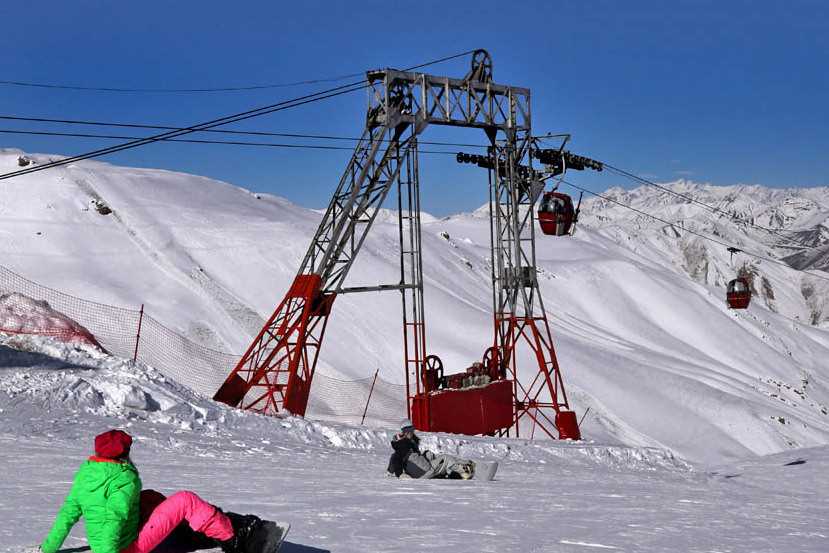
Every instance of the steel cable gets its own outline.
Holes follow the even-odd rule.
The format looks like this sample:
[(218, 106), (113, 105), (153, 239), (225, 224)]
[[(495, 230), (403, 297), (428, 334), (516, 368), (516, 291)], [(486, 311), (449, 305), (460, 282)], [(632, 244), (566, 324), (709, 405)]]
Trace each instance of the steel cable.
[(792, 244), (798, 244), (794, 247), (807, 248), (801, 243), (793, 242), (791, 237), (786, 236), (782, 234), (777, 230), (752, 223), (741, 217), (705, 203), (698, 200), (689, 195), (674, 191), (667, 187), (653, 182), (649, 180), (629, 172), (613, 166), (605, 162), (600, 162), (607, 168), (616, 174), (649, 186), (652, 186), (678, 197), (685, 199), (690, 202), (698, 205), (716, 214), (723, 215), (729, 218), (733, 221), (742, 223), (755, 228), (777, 235)]
[[(687, 228), (680, 223), (671, 222), (604, 195), (585, 188), (563, 179), (557, 179), (561, 182), (573, 188), (584, 192), (609, 202), (631, 210), (645, 216), (663, 223), (672, 227), (677, 227), (683, 231), (726, 247), (731, 247), (732, 244), (727, 243)], [(829, 281), (829, 277), (814, 273), (807, 270), (797, 269), (780, 260), (759, 254), (746, 251), (741, 248), (741, 252), (749, 256), (780, 265), (794, 271), (804, 273), (817, 278)]]
[[(366, 79), (356, 82), (350, 83), (322, 91), (279, 102), (274, 104), (253, 109), (187, 127), (132, 141), (126, 143), (81, 154), (41, 165), (0, 175), (0, 180), (6, 179), (69, 164), (74, 162), (97, 157), (149, 144), (169, 138), (173, 138), (194, 132), (265, 115), (306, 104), (364, 89), (368, 86)], [(410, 67), (406, 71), (420, 68), (468, 55), (475, 51), (467, 51), (427, 62)]]
[[(196, 131), (210, 133), (238, 135), (267, 136), (290, 138), (303, 138), (323, 140), (359, 142), (360, 138), (312, 134), (267, 132), (263, 131), (240, 131), (208, 129)], [(0, 116), (0, 120), (18, 120), (63, 123), (97, 126), (178, 130), (183, 130), (186, 128), (169, 126), (134, 124), (99, 123), (64, 120), (59, 120), (10, 116)], [(83, 133), (72, 133), (53, 131), (44, 131), (13, 129), (2, 129), (0, 133), (30, 135), (56, 136), (86, 138), (103, 138), (138, 139), (142, 137), (135, 137), (115, 135), (107, 135)], [(215, 140), (187, 140), (165, 139), (170, 141), (204, 143), (240, 145), (255, 145), (270, 146), (270, 143), (239, 142)], [(418, 144), (460, 147), (471, 147), (486, 148), (487, 146), (480, 144), (476, 144), (418, 140)], [(353, 148), (331, 148), (326, 149), (342, 149), (353, 150)], [(446, 152), (454, 155), (458, 152)]]

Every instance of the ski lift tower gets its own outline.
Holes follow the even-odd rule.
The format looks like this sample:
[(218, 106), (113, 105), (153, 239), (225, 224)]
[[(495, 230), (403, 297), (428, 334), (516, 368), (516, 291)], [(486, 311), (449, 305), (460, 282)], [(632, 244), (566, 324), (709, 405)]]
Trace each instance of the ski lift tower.
[[(403, 305), (404, 361), (407, 379), (407, 409), (418, 429), (473, 434), (506, 434), (526, 419), (552, 437), (580, 438), (574, 412), (570, 411), (536, 277), (534, 222), (534, 205), (543, 187), (532, 178), (530, 90), (492, 82), (492, 59), (485, 50), (474, 51), (470, 72), (462, 79), (389, 69), (367, 72), (369, 99), (366, 126), (289, 291), (213, 398), (228, 404), (269, 414), (284, 412), (304, 416), (327, 322), (338, 294), (399, 290)], [(444, 377), (439, 357), (428, 354), (424, 313), (417, 138), (430, 124), (483, 129), (490, 145), (490, 180), (494, 339), (475, 372), (461, 382)], [(344, 287), (347, 275), (392, 187), (398, 190), (400, 282), (358, 287)], [(527, 344), (537, 367), (519, 369), (518, 346)]]

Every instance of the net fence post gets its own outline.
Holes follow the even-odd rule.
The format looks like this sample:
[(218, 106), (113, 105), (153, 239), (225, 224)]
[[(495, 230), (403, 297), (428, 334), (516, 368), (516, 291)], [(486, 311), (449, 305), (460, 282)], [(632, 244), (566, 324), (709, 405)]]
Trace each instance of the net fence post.
[(140, 308), (137, 332), (135, 340), (135, 346), (134, 351), (133, 362), (137, 362), (137, 356), (142, 324), (143, 320), (144, 310), (144, 304), (142, 304)]
[(361, 425), (364, 425), (364, 423), (372, 393), (376, 382), (379, 371), (379, 367), (375, 372), (375, 374), (369, 391), (361, 421)]

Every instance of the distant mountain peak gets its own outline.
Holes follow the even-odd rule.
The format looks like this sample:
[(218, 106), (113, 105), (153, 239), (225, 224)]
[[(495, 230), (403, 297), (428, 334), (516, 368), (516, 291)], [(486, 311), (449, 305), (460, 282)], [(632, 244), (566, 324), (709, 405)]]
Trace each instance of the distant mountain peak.
[[(607, 190), (603, 195), (636, 209), (640, 212), (597, 198), (586, 198), (582, 205), (581, 224), (612, 236), (626, 236), (619, 244), (638, 252), (648, 248), (651, 255), (662, 263), (681, 268), (694, 281), (722, 288), (741, 265), (750, 264), (760, 286), (755, 286), (756, 297), (771, 309), (792, 317), (818, 324), (829, 320), (829, 282), (807, 274), (802, 270), (819, 271), (829, 277), (829, 205), (829, 188), (794, 188), (782, 189), (753, 185), (718, 186), (681, 179), (659, 185), (668, 190), (645, 185), (629, 190), (616, 187)], [(745, 251), (780, 261), (792, 269), (745, 254), (732, 255), (719, 242), (732, 245)], [(802, 293), (802, 279), (809, 279), (808, 297)], [(660, 220), (644, 216), (641, 212), (654, 216)], [(697, 234), (714, 239), (705, 240)]]

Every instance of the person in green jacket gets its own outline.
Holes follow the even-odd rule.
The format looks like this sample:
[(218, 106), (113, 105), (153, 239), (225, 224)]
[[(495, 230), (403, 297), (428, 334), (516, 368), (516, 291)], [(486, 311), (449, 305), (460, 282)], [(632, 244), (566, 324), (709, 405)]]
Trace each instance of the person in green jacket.
[(80, 518), (84, 518), (88, 542), (93, 553), (150, 553), (184, 521), (195, 531), (213, 540), (226, 553), (241, 553), (245, 540), (261, 521), (257, 516), (224, 513), (192, 492), (181, 490), (153, 506), (150, 512), (140, 513), (142, 485), (138, 472), (129, 457), (132, 439), (127, 433), (120, 430), (111, 430), (95, 437), (95, 454), (82, 463), (74, 478), (71, 489), (63, 504), (49, 533), (40, 546), (41, 553), (57, 553), (71, 529)]

